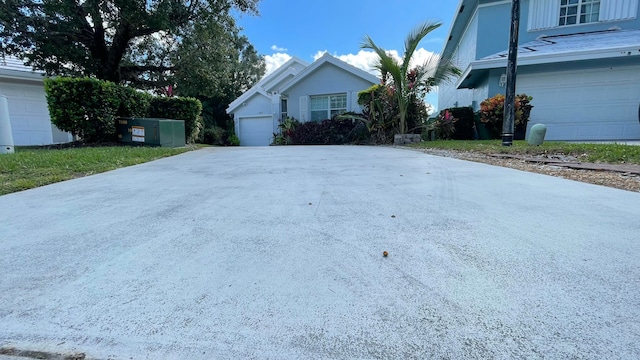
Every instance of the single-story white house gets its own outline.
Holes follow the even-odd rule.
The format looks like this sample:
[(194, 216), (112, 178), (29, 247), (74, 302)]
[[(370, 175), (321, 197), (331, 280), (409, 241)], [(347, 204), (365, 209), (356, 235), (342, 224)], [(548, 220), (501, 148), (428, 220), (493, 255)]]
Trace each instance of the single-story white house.
[(240, 146), (265, 146), (272, 143), (274, 133), (278, 132), (278, 125), (284, 119), (290, 117), (302, 122), (330, 119), (334, 115), (344, 112), (358, 112), (362, 110), (357, 103), (357, 93), (379, 82), (377, 77), (363, 70), (359, 69), (326, 53), (311, 64), (294, 57), (260, 81), (254, 86), (231, 103), (226, 112), (233, 115), (236, 134), (240, 140)]
[(35, 72), (30, 68), (25, 66), (21, 60), (11, 57), (0, 58), (0, 94), (7, 97), (13, 140), (15, 146), (47, 145), (72, 141), (72, 135), (59, 129), (51, 123), (44, 88), (44, 73)]

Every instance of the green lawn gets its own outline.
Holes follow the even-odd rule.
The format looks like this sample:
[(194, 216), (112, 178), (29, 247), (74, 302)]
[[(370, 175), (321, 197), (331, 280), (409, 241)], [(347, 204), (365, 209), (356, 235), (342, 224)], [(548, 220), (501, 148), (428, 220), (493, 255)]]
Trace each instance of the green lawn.
[(0, 155), (0, 195), (28, 189), (75, 178), (82, 177), (175, 155), (198, 148), (192, 145), (184, 148), (109, 146), (111, 147), (93, 147), (57, 149), (16, 148), (16, 153)]
[(556, 142), (546, 142), (540, 146), (530, 146), (524, 141), (514, 141), (513, 146), (509, 147), (502, 146), (500, 140), (466, 141), (446, 140), (444, 141), (427, 141), (411, 145), (412, 147), (420, 148), (443, 149), (461, 151), (478, 152), (487, 154), (492, 153), (502, 153), (527, 155), (545, 155), (554, 154), (569, 155), (578, 157), (580, 161), (588, 162), (640, 164), (640, 146), (615, 144), (591, 144)]

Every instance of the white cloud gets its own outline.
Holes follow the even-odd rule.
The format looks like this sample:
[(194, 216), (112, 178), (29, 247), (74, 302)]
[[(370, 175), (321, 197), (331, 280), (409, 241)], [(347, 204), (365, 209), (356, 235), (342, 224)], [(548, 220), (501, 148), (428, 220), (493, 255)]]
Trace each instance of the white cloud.
[[(360, 50), (357, 54), (352, 54), (338, 55), (334, 53), (333, 56), (351, 65), (366, 71), (379, 77), (379, 72), (374, 68), (377, 60), (377, 55), (372, 51), (364, 50)], [(412, 67), (423, 64), (424, 62), (433, 57), (434, 53), (426, 50), (423, 48), (418, 48), (414, 53), (411, 63)], [(398, 61), (401, 61), (400, 53), (396, 50), (390, 50), (386, 52)], [(319, 51), (313, 55), (314, 60), (316, 60), (326, 53), (328, 52), (326, 51)]]
[(271, 46), (271, 50), (273, 51), (283, 53), (281, 52), (286, 52), (288, 49), (282, 47), (278, 47), (278, 46), (274, 44), (274, 45)]
[(271, 55), (264, 55), (266, 66), (265, 76), (268, 75), (292, 58), (291, 56), (285, 53), (275, 53)]

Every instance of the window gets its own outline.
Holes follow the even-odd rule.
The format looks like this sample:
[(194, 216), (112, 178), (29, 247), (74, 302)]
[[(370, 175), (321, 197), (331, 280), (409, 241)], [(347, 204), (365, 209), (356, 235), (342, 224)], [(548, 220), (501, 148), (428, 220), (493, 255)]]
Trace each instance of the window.
[(561, 0), (560, 7), (559, 26), (571, 25), (595, 22), (598, 22), (600, 10), (600, 0)]
[(281, 121), (285, 121), (287, 118), (288, 113), (287, 108), (288, 107), (287, 100), (286, 98), (282, 98), (281, 101)]
[(311, 121), (320, 121), (325, 119), (329, 119), (336, 115), (343, 113), (347, 111), (347, 98), (346, 94), (335, 94), (337, 95), (317, 96), (313, 96), (310, 98), (311, 104)]

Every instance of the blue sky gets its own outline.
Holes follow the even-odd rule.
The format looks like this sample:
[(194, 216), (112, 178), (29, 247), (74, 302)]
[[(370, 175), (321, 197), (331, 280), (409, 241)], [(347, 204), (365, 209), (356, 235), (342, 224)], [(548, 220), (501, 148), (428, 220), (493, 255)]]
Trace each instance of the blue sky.
[[(403, 54), (403, 43), (406, 36), (413, 28), (424, 21), (431, 20), (441, 22), (442, 26), (428, 35), (420, 44), (421, 49), (416, 54), (418, 58), (429, 52), (441, 52), (459, 0), (281, 0), (261, 0), (259, 4), (260, 16), (240, 15), (237, 19), (245, 34), (260, 54), (265, 56), (269, 72), (293, 56), (311, 62), (325, 51), (363, 69), (371, 71), (372, 54), (361, 50), (359, 46), (366, 33), (380, 46), (388, 50), (396, 50), (399, 54)], [(427, 100), (435, 104), (435, 98), (432, 94)]]

